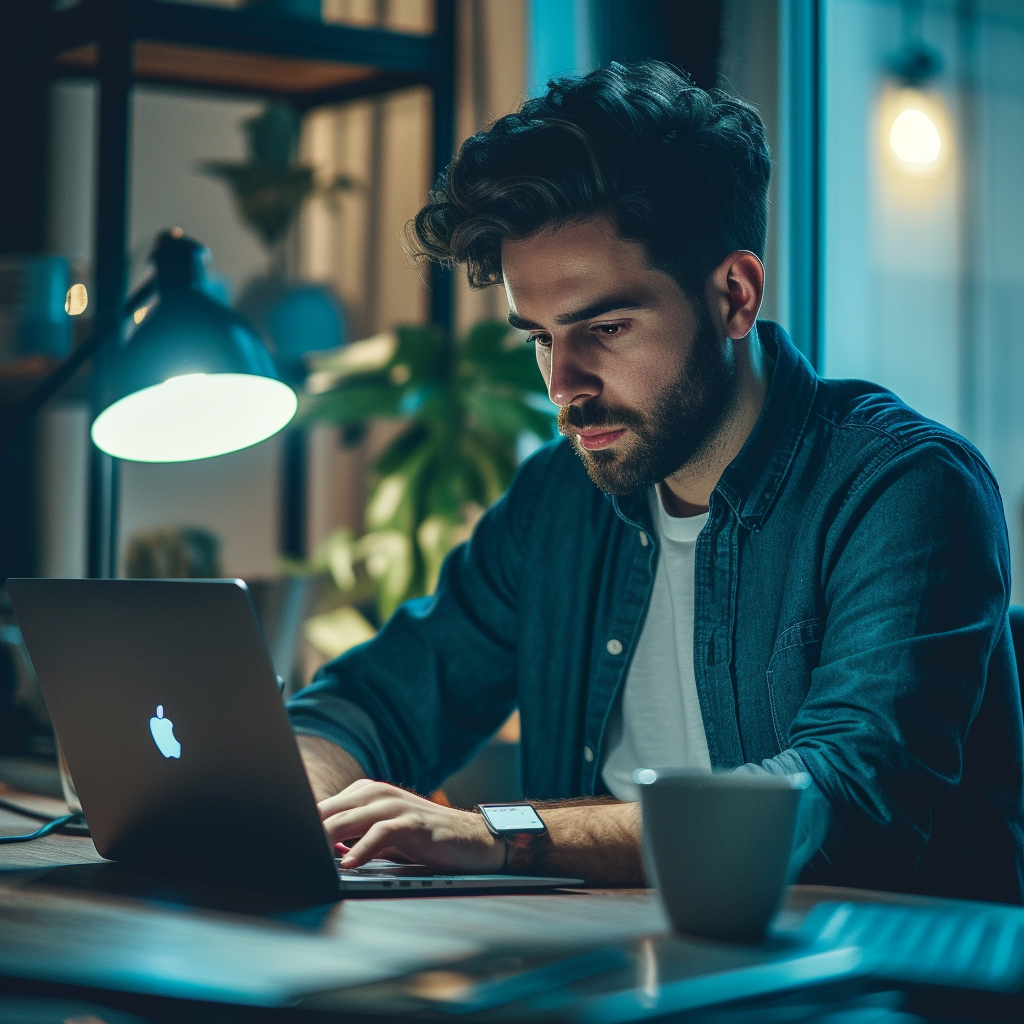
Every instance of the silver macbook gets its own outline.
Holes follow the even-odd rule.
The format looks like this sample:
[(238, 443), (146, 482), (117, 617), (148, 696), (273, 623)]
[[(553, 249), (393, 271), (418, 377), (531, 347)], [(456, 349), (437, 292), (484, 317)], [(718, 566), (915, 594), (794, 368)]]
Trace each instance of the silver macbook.
[(329, 898), (358, 893), (401, 895), (539, 889), (582, 885), (580, 879), (495, 875), (439, 875), (422, 868), (375, 863), (356, 871), (340, 870), (322, 827), (278, 688), (275, 672), (245, 584), (239, 580), (100, 580), (10, 579), (6, 585), (98, 853), (109, 859), (180, 875), (222, 880), (236, 885)]

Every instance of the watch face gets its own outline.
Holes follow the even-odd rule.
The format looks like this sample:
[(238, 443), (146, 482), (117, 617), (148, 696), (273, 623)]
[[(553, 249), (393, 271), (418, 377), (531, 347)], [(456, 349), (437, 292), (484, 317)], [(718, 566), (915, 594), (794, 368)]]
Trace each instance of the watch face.
[(511, 804), (509, 805), (480, 805), (480, 810), (494, 830), (500, 832), (545, 832), (545, 825), (533, 807), (527, 804)]

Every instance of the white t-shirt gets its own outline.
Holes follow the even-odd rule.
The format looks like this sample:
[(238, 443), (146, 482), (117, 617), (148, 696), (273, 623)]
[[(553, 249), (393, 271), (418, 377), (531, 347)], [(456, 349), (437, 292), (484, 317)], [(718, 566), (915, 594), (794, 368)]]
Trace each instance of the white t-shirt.
[(671, 517), (664, 509), (656, 488), (650, 490), (652, 515), (660, 550), (650, 602), (643, 629), (623, 688), (614, 705), (607, 730), (601, 778), (613, 796), (626, 802), (639, 799), (632, 773), (644, 767), (680, 767), (712, 770), (696, 686), (693, 654), (695, 545), (709, 514), (683, 518)]

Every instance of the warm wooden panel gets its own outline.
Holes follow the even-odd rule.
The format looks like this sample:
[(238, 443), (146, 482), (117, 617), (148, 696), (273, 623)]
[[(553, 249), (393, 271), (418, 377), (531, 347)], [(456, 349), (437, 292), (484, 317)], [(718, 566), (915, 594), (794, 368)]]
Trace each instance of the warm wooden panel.
[(12, 361), (0, 364), (0, 408), (16, 406), (23, 402), (56, 366), (58, 361), (42, 355), (22, 356)]
[[(373, 68), (360, 65), (256, 54), (224, 49), (141, 40), (134, 45), (134, 75), (140, 81), (146, 81), (229, 88), (260, 93), (298, 94), (336, 87), (372, 78), (376, 73)], [(92, 71), (97, 66), (98, 50), (94, 43), (58, 54), (56, 59), (59, 66)]]

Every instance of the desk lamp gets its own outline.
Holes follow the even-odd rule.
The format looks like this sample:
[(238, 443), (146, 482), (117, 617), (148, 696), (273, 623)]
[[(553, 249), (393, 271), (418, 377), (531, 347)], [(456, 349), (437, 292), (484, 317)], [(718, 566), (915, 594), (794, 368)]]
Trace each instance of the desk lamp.
[(124, 460), (161, 463), (204, 459), (249, 447), (275, 434), (291, 421), (298, 405), (294, 391), (279, 379), (269, 354), (253, 328), (229, 308), (210, 297), (204, 289), (206, 248), (175, 230), (160, 235), (152, 256), (156, 268), (155, 289), (160, 298), (152, 308), (141, 307), (134, 312), (139, 325), (114, 357), (91, 432), (93, 442), (105, 453)]
[[(127, 299), (124, 309), (140, 325), (116, 354), (102, 384), (100, 410), (90, 431), (96, 447), (116, 458), (142, 462), (175, 462), (209, 458), (251, 446), (277, 433), (292, 420), (298, 404), (294, 391), (280, 380), (264, 344), (248, 322), (204, 292), (206, 248), (176, 229), (159, 236), (152, 257), (158, 271)], [(0, 426), (0, 449), (101, 346), (106, 335), (101, 328), (81, 343)], [(146, 305), (158, 293), (160, 300), (151, 307)]]

